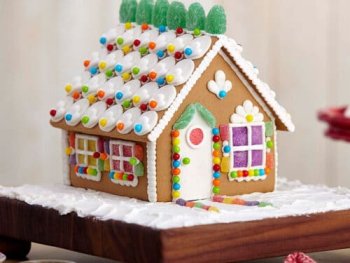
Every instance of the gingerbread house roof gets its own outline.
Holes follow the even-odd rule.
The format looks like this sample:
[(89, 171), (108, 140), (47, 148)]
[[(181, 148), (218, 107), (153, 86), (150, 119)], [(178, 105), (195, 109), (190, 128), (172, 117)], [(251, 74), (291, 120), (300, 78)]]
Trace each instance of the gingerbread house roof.
[(81, 76), (77, 77), (65, 87), (67, 94), (51, 111), (51, 122), (54, 126), (66, 129), (77, 127), (90, 133), (98, 129), (112, 137), (124, 137), (132, 134), (134, 138), (138, 136), (150, 141), (155, 141), (159, 136), (197, 81), (218, 53), (224, 51), (232, 60), (261, 97), (276, 118), (276, 125), (279, 130), (293, 131), (294, 127), (289, 114), (277, 101), (274, 93), (269, 86), (258, 78), (258, 71), (252, 64), (241, 56), (242, 49), (234, 40), (222, 35), (214, 36), (198, 31), (193, 32), (182, 29), (168, 30), (164, 27), (157, 28), (149, 25), (139, 25), (128, 23), (117, 26), (105, 33), (100, 39), (102, 46), (100, 51), (93, 54), (90, 60), (84, 61), (84, 70)]

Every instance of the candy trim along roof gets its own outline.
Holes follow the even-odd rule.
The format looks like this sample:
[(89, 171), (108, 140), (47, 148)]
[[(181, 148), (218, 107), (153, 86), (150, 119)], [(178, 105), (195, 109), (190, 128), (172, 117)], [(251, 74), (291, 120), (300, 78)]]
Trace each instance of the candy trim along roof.
[[(289, 115), (281, 105), (276, 101), (274, 92), (267, 85), (258, 78), (258, 72), (249, 61), (245, 60), (241, 55), (242, 48), (233, 40), (223, 35), (211, 36), (204, 32), (192, 32), (179, 28), (175, 30), (169, 30), (165, 27), (156, 28), (150, 25), (137, 25), (129, 23), (124, 23), (110, 30), (101, 37), (102, 50), (100, 54), (94, 53), (91, 59), (84, 62), (85, 70), (82, 75), (66, 86), (67, 97), (58, 103), (50, 112), (53, 125), (61, 128), (72, 129), (81, 122), (83, 129), (87, 131), (97, 126), (102, 131), (109, 134), (116, 133), (127, 135), (131, 133), (138, 136), (148, 135), (147, 139), (154, 142), (159, 136), (181, 104), (219, 51), (224, 48), (235, 63), (249, 80), (283, 126), (279, 125), (279, 129), (293, 131), (294, 127)], [(199, 63), (193, 63), (198, 59)]]

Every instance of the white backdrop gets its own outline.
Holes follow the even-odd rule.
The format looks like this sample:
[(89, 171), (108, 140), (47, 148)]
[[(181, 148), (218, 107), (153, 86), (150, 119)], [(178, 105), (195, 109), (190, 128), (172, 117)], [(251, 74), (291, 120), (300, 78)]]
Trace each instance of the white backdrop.
[[(280, 175), (308, 182), (350, 186), (350, 164), (349, 160), (350, 145), (333, 142), (322, 137), (324, 126), (316, 120), (316, 110), (327, 105), (350, 103), (350, 94), (348, 84), (350, 80), (350, 37), (348, 33), (350, 1), (344, 0), (215, 0), (201, 2), (207, 11), (215, 3), (223, 4), (227, 12), (228, 20), (228, 30), (227, 34), (243, 45), (245, 57), (249, 58), (260, 70), (260, 77), (267, 82), (277, 93), (277, 98), (291, 112), (298, 130), (294, 134), (280, 133), (279, 140)], [(99, 47), (98, 40), (101, 34), (116, 24), (118, 17), (118, 7), (121, 1), (113, 0), (0, 0), (0, 77), (1, 81), (0, 118), (2, 122), (0, 126), (0, 184), (15, 185), (24, 183), (61, 182), (61, 166), (60, 131), (49, 126), (49, 110), (64, 94), (63, 85), (82, 70), (82, 62), (93, 51)], [(194, 1), (185, 0), (187, 6)]]

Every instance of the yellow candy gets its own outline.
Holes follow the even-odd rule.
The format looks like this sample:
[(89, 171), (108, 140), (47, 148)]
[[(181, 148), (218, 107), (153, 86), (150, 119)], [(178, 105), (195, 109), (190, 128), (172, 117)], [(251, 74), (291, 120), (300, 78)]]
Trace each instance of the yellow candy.
[(126, 23), (125, 24), (125, 29), (128, 30), (132, 28), (132, 23), (128, 22)]
[(249, 176), (254, 176), (254, 170), (249, 170)]
[(68, 94), (72, 89), (72, 85), (71, 84), (68, 84), (65, 86), (65, 90)]
[(129, 53), (131, 49), (129, 49), (131, 48), (127, 45), (123, 47), (122, 50), (125, 54)]
[(213, 159), (213, 163), (216, 164), (220, 164), (221, 161), (220, 158), (216, 157), (214, 158)]
[(218, 208), (216, 207), (210, 206), (212, 207), (209, 207), (208, 211), (214, 212), (218, 212), (216, 213), (220, 212)]
[(173, 44), (169, 44), (167, 49), (169, 49), (167, 50), (171, 53), (175, 51), (175, 46)]
[(179, 198), (180, 196), (180, 192), (178, 191), (173, 191), (172, 193), (172, 197), (175, 199)]
[(172, 75), (167, 75), (166, 78), (167, 83), (169, 83), (173, 82), (174, 78), (174, 76)]
[(173, 141), (173, 145), (178, 146), (180, 143), (180, 139), (178, 138), (174, 138)]
[(102, 118), (99, 122), (100, 126), (105, 127), (107, 124), (107, 119), (106, 118)]
[(71, 155), (72, 151), (71, 147), (67, 147), (65, 150), (66, 155)]
[(254, 116), (250, 114), (246, 115), (246, 118), (247, 122), (252, 122), (254, 120)]
[(97, 100), (95, 96), (96, 95), (90, 94), (87, 98), (90, 103), (91, 104), (95, 103)]
[(229, 157), (222, 157), (221, 162), (221, 171), (224, 172), (229, 172), (230, 170), (230, 164)]
[(140, 102), (141, 98), (138, 96), (134, 96), (133, 99), (133, 103), (136, 104)]
[(105, 61), (100, 61), (98, 67), (99, 65), (100, 70), (104, 70), (106, 68), (107, 64)]
[(232, 203), (232, 199), (230, 198), (225, 197), (223, 200), (223, 203), (228, 204)]
[(122, 75), (123, 80), (126, 81), (130, 80), (131, 76), (130, 73), (126, 72), (125, 71)]

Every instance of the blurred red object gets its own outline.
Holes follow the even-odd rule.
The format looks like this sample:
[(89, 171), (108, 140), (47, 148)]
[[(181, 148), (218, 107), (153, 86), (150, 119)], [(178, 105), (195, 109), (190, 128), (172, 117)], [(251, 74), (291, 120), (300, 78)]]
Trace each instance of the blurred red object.
[(317, 262), (308, 256), (301, 252), (295, 252), (291, 254), (290, 254), (285, 258), (284, 263), (317, 263)]
[(345, 112), (347, 108), (348, 107), (332, 107), (334, 108), (329, 108), (319, 111), (318, 115), (318, 119), (327, 123), (328, 123), (329, 126), (325, 133), (326, 136), (332, 138), (332, 139), (341, 140), (345, 141), (350, 142), (350, 118), (345, 116)]

